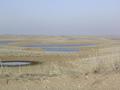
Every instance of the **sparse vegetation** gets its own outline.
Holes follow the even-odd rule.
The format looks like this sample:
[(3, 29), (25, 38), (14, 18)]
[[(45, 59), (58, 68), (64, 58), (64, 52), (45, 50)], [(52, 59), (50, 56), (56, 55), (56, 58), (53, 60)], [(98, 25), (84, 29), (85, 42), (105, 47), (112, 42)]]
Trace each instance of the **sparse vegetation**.
[[(32, 83), (34, 85), (36, 83), (39, 85), (38, 83), (43, 82), (44, 84), (44, 81), (49, 80), (58, 80), (57, 82), (63, 78), (68, 80), (72, 78), (77, 79), (75, 78), (85, 77), (85, 79), (88, 79), (90, 75), (94, 76), (101, 75), (113, 74), (114, 73), (119, 74), (120, 72), (120, 48), (118, 44), (116, 45), (115, 43), (115, 45), (111, 42), (116, 42), (114, 41), (109, 39), (108, 42), (105, 38), (105, 42), (103, 38), (98, 40), (97, 41), (97, 36), (95, 41), (89, 39), (88, 41), (86, 38), (86, 42), (84, 39), (84, 43), (94, 43), (97, 45), (94, 47), (80, 47), (80, 52), (75, 53), (57, 54), (51, 54), (45, 53), (42, 49), (26, 48), (20, 47), (23, 43), (26, 44), (31, 42), (35, 43), (35, 41), (30, 41), (29, 38), (25, 39), (25, 43), (24, 40), (18, 43), (8, 46), (1, 46), (0, 49), (0, 55), (1, 61), (4, 60), (24, 60), (37, 61), (41, 63), (39, 65), (23, 67), (2, 67), (2, 64), (0, 69), (1, 73), (0, 76), (0, 80), (6, 80), (6, 84), (9, 85), (10, 85), (11, 82), (17, 83), (18, 87), (19, 86), (18, 82), (23, 82), (21, 83), (19, 84), (22, 85), (26, 88), (23, 89), (28, 89), (27, 87), (31, 85), (30, 83)], [(83, 41), (75, 40), (75, 42), (72, 38), (72, 40), (66, 39), (67, 37), (57, 37), (53, 38), (53, 37), (52, 38), (48, 38), (44, 39), (47, 41), (50, 39), (51, 41), (51, 42), (47, 42), (47, 43), (83, 43)], [(40, 38), (39, 40), (38, 36), (36, 42), (38, 43), (43, 42), (45, 41)], [(57, 40), (61, 38), (62, 38), (63, 41), (57, 41)], [(36, 39), (35, 36), (32, 40)], [(22, 84), (24, 82), (28, 84)], [(53, 39), (55, 40), (52, 42), (52, 40)], [(47, 89), (42, 89), (45, 90), (49, 90)], [(71, 80), (70, 83), (72, 82)]]

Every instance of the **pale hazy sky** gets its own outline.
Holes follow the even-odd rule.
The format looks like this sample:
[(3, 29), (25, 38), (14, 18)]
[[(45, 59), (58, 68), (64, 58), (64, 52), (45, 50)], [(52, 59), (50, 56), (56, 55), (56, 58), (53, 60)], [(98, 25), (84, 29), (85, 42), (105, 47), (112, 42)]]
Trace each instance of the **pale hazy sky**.
[(0, 34), (23, 34), (52, 35), (120, 35), (120, 0), (0, 0)]

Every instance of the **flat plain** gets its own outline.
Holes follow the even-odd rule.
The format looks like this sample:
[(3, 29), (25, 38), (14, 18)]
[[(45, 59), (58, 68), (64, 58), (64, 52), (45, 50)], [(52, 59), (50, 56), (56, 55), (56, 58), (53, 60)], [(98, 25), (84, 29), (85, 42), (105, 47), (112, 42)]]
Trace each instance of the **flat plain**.
[(1, 65), (0, 70), (0, 90), (120, 90), (120, 85), (119, 87), (120, 79), (120, 38), (118, 37), (86, 36), (19, 36), (1, 35), (0, 38), (0, 60), (1, 62), (6, 61), (22, 61), (28, 61), (35, 62), (37, 63), (33, 65), (21, 66), (10, 67)]

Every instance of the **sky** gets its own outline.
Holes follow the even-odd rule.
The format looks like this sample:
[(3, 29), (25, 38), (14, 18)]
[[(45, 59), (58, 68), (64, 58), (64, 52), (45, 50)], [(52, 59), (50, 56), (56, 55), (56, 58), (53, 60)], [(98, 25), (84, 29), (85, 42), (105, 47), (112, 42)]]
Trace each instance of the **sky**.
[(120, 0), (0, 0), (0, 34), (12, 34), (37, 35), (120, 35)]

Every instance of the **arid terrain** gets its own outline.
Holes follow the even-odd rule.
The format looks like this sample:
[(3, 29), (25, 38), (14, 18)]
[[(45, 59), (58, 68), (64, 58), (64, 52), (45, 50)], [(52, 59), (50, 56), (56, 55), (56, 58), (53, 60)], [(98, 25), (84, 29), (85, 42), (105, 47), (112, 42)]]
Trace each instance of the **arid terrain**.
[(19, 66), (10, 67), (6, 66), (3, 66), (3, 64), (0, 64), (0, 90), (120, 90), (120, 38), (118, 37), (113, 37), (81, 36), (19, 36), (1, 35), (0, 38), (0, 62), (7, 61), (32, 61), (37, 63), (33, 65)]

